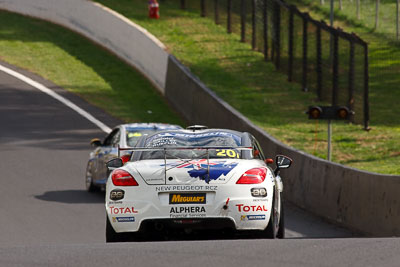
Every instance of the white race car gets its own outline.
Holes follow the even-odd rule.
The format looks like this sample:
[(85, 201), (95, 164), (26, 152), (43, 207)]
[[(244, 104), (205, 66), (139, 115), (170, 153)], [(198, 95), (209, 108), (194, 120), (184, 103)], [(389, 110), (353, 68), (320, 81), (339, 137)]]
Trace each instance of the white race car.
[(134, 148), (126, 148), (120, 149), (134, 151), (129, 161), (125, 164), (119, 157), (110, 161), (106, 165), (112, 171), (106, 185), (106, 242), (116, 242), (130, 240), (140, 240), (150, 234), (163, 234), (167, 230), (181, 230), (185, 232), (208, 229), (223, 230), (229, 229), (236, 233), (244, 232), (270, 238), (284, 238), (284, 223), (282, 199), (283, 184), (279, 175), (280, 169), (288, 168), (292, 161), (288, 157), (280, 155), (276, 157), (276, 169), (272, 170), (267, 164), (273, 163), (273, 159), (266, 159), (256, 139), (249, 133), (223, 129), (199, 129), (195, 127), (185, 130), (169, 130), (142, 137)]
[[(90, 154), (86, 169), (85, 182), (87, 191), (94, 192), (104, 189), (105, 187), (108, 176), (108, 172), (105, 163), (114, 158), (118, 157), (118, 147), (126, 147), (135, 146), (140, 137), (146, 134), (151, 134), (158, 131), (176, 129), (183, 129), (180, 126), (161, 123), (131, 123), (127, 124), (123, 124), (116, 126), (105, 138), (103, 143), (97, 138), (91, 139), (91, 144), (95, 149)], [(122, 155), (122, 160), (129, 160), (129, 156), (131, 152), (126, 151), (126, 155)]]

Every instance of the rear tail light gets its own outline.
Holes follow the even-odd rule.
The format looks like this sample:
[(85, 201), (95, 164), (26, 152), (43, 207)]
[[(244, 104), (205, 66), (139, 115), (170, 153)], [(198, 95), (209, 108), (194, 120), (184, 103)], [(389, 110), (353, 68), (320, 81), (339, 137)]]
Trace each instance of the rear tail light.
[(239, 179), (236, 183), (237, 184), (257, 184), (261, 183), (265, 180), (267, 172), (268, 171), (264, 168), (254, 168), (245, 172)]
[(138, 184), (137, 182), (132, 175), (127, 172), (123, 170), (117, 169), (118, 170), (114, 170), (112, 174), (112, 181), (115, 186), (138, 186)]

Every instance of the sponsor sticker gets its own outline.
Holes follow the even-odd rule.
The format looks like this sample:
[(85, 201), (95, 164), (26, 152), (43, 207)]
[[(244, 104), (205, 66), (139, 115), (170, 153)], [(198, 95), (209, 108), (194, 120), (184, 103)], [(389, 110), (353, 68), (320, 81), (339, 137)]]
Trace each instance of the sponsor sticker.
[(206, 211), (205, 207), (196, 207), (193, 206), (189, 207), (171, 207), (170, 212), (170, 217), (173, 218), (181, 218), (200, 217), (206, 217), (205, 213)]
[(124, 192), (125, 194), (124, 190), (119, 189), (115, 189), (110, 192), (110, 199), (115, 201), (122, 200), (124, 197)]
[(267, 192), (266, 188), (252, 188), (251, 190), (251, 194), (253, 197), (260, 198), (265, 198), (267, 196)]
[(135, 217), (112, 217), (113, 222), (135, 222)]
[(169, 204), (205, 204), (206, 202), (206, 193), (173, 193), (169, 194)]
[(110, 206), (109, 209), (111, 214), (130, 214), (137, 213), (139, 212), (135, 210), (134, 207), (118, 207)]
[(252, 205), (236, 204), (237, 209), (238, 207), (238, 212), (247, 212), (264, 211), (268, 211), (265, 205)]
[(250, 220), (265, 220), (266, 218), (266, 216), (264, 215), (242, 215), (241, 217), (241, 221)]
[(266, 198), (255, 198), (254, 197), (253, 202), (266, 202), (269, 200)]
[(119, 204), (123, 204), (123, 202), (121, 201), (109, 201), (108, 204), (111, 205)]

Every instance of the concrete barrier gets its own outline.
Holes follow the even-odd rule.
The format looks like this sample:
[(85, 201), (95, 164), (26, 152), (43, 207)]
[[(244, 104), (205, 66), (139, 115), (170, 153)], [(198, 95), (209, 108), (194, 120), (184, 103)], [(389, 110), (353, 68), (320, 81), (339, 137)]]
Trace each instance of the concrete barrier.
[(400, 236), (400, 176), (382, 175), (360, 171), (314, 157), (284, 145), (266, 133), (221, 99), (208, 88), (174, 57), (168, 55), (163, 45), (145, 30), (112, 11), (86, 0), (0, 0), (0, 8), (54, 22), (77, 32), (108, 49), (139, 70), (149, 78), (179, 112), (192, 124), (203, 124), (213, 127), (229, 128), (252, 133), (260, 142), (268, 156), (272, 157), (277, 154), (289, 155), (294, 161), (294, 166), (283, 172), (285, 187), (285, 198), (306, 210), (353, 229), (377, 236)]
[(170, 56), (167, 73), (165, 96), (188, 121), (195, 124), (204, 124), (212, 127), (229, 128), (252, 133), (259, 141), (268, 157), (273, 157), (278, 154), (284, 154), (295, 160), (291, 168), (282, 172), (285, 186), (285, 198), (299, 206), (315, 214), (352, 229), (376, 236), (400, 236), (400, 176), (381, 175), (357, 170), (323, 160), (286, 146), (255, 125), (211, 91), (205, 85), (174, 57)]
[[(146, 30), (119, 14), (101, 5), (85, 0), (0, 0), (0, 9), (2, 9), (35, 17), (61, 25), (78, 33), (109, 50), (145, 75), (154, 85), (162, 94), (165, 86), (165, 78), (168, 59), (168, 55), (163, 44)], [(146, 10), (146, 4), (144, 1), (144, 10)]]

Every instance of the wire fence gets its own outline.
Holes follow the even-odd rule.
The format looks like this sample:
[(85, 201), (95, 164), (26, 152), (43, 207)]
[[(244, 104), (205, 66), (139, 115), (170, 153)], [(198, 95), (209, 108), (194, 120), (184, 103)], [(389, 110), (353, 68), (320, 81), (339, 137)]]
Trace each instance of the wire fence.
[(266, 61), (272, 61), (278, 70), (287, 74), (289, 81), (301, 83), (303, 91), (315, 92), (317, 102), (326, 104), (347, 106), (356, 113), (350, 118), (353, 123), (362, 124), (366, 130), (369, 126), (369, 106), (368, 97), (369, 83), (368, 60), (368, 44), (353, 33), (349, 34), (340, 29), (328, 26), (325, 22), (312, 19), (309, 15), (298, 10), (296, 6), (288, 4), (281, 0), (179, 0), (182, 9), (192, 9), (200, 12), (200, 16), (214, 18), (215, 23), (226, 26), (228, 33), (238, 33), (242, 42), (249, 42), (254, 50), (262, 52)]
[[(400, 11), (400, 0), (354, 0), (302, 0), (302, 2), (308, 6), (314, 6), (326, 12), (330, 12), (330, 1), (333, 1), (334, 10), (336, 14), (343, 15), (354, 22), (374, 30), (376, 32), (382, 34), (388, 38), (399, 41), (400, 37), (400, 23), (399, 19)], [(291, 3), (291, 0), (287, 1)]]

